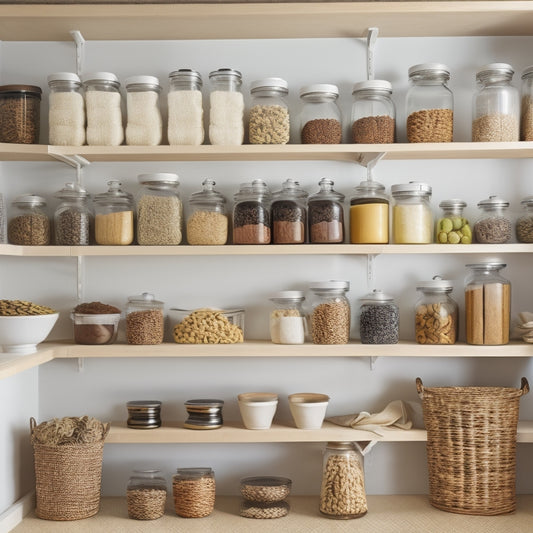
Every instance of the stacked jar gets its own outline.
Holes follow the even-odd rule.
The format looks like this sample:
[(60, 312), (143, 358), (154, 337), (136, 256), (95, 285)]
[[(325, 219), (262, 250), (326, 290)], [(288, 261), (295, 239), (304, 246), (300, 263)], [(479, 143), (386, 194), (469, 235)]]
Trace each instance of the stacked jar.
[(235, 201), (233, 211), (233, 244), (270, 244), (271, 240), (271, 194), (264, 181), (257, 179), (250, 183), (241, 184), (239, 192), (234, 195)]
[(463, 211), (467, 204), (460, 199), (442, 200), (439, 205), (442, 211), (442, 215), (438, 220), (436, 224), (436, 242), (442, 244), (472, 244), (472, 231), (470, 227), (469, 222), (463, 215)]
[(62, 201), (55, 211), (54, 216), (55, 244), (72, 246), (79, 245), (90, 245), (93, 215), (88, 204), (89, 196), (86, 190), (80, 186), (73, 183), (66, 183), (64, 188), (54, 195)]
[(160, 470), (134, 470), (127, 484), (127, 497), (128, 517), (132, 519), (141, 520), (154, 520), (159, 518), (164, 515), (167, 495), (167, 488), (166, 481)]
[(525, 198), (520, 202), (525, 212), (516, 220), (516, 234), (518, 242), (527, 243), (533, 243), (533, 196)]
[(179, 516), (186, 518), (201, 518), (210, 515), (214, 509), (215, 497), (215, 479), (213, 469), (206, 467), (197, 467), (195, 468), (178, 468), (176, 473), (173, 477), (173, 496), (175, 512)]
[(496, 196), (490, 196), (489, 198), (481, 201), (477, 204), (480, 211), (480, 214), (474, 225), (474, 230), (476, 242), (486, 244), (502, 244), (508, 242), (512, 236), (512, 222), (507, 212), (509, 207), (509, 202)]
[(420, 244), (431, 243), (433, 239), (433, 221), (430, 203), (432, 189), (428, 184), (417, 182), (410, 182), (407, 184), (397, 184), (392, 186), (391, 190), (394, 201), (392, 222), (394, 241), (397, 244)]
[(242, 498), (240, 514), (242, 517), (256, 519), (268, 519), (279, 518), (287, 515), (289, 511), (289, 505), (286, 499), (290, 494), (292, 482), (289, 478), (273, 476), (258, 476), (240, 479), (240, 490)]
[(338, 192), (333, 189), (334, 182), (330, 179), (324, 178), (319, 181), (320, 190), (309, 197), (308, 204), (309, 236), (310, 243), (321, 244), (340, 243), (344, 242), (344, 211), (343, 207), (344, 195)]
[(389, 241), (389, 199), (385, 192), (385, 188), (382, 184), (369, 180), (361, 182), (355, 189), (355, 194), (350, 201), (350, 242), (354, 244), (387, 244)]
[(269, 323), (271, 340), (276, 344), (303, 344), (305, 340), (305, 318), (302, 309), (302, 304), (305, 298), (303, 291), (280, 291), (270, 298), (274, 305), (274, 309), (271, 311)]
[(300, 97), (302, 101), (302, 109), (300, 115), (300, 135), (302, 144), (340, 144), (342, 141), (342, 119), (341, 112), (336, 102), (339, 95), (339, 91), (337, 86), (329, 84), (315, 84), (303, 87), (300, 91)]
[(129, 297), (126, 309), (126, 339), (128, 344), (141, 345), (154, 345), (163, 343), (164, 329), (164, 312), (163, 314), (164, 303), (156, 300), (152, 294), (148, 293)]
[(300, 188), (299, 184), (296, 180), (288, 179), (282, 185), (281, 190), (274, 193), (271, 211), (272, 215), (272, 242), (275, 244), (300, 244), (306, 242), (307, 210), (307, 192)]
[(50, 244), (50, 221), (46, 211), (46, 203), (45, 199), (36, 195), (30, 194), (16, 197), (12, 203), (12, 214), (8, 222), (7, 231), (8, 242), (11, 244), (22, 245), (46, 245)]
[(392, 297), (379, 290), (374, 290), (373, 292), (365, 296), (361, 300), (359, 322), (361, 344), (396, 344), (399, 340), (399, 310)]

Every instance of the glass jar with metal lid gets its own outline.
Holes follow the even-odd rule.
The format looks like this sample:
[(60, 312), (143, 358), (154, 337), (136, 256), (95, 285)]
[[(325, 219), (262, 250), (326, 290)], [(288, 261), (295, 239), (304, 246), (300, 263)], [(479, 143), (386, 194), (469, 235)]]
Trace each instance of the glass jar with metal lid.
[(39, 141), (40, 125), (40, 107), (42, 90), (39, 86), (25, 85), (4, 85), (0, 87), (0, 142), (8, 143), (37, 144)]
[(168, 140), (170, 145), (201, 145), (204, 140), (204, 134), (202, 88), (203, 83), (200, 73), (190, 69), (180, 69), (169, 73), (168, 112)]
[(474, 225), (474, 231), (476, 242), (486, 244), (500, 244), (508, 242), (512, 236), (512, 222), (508, 214), (509, 202), (497, 196), (490, 196), (489, 198), (481, 201), (477, 204), (480, 214)]
[(386, 80), (370, 80), (355, 84), (352, 90), (353, 100), (351, 116), (352, 143), (372, 144), (395, 143), (395, 107), (391, 97), (392, 93), (392, 85)]
[(518, 241), (524, 243), (533, 243), (533, 196), (525, 198), (520, 202), (524, 210), (522, 215), (517, 219), (515, 228)]
[(195, 468), (178, 468), (176, 473), (173, 477), (173, 496), (175, 512), (179, 516), (186, 518), (201, 518), (210, 515), (214, 509), (215, 497), (215, 480), (214, 471), (208, 467), (197, 467)]
[(473, 97), (472, 142), (497, 142), (518, 141), (520, 137), (520, 103), (519, 92), (511, 83), (514, 71), (511, 65), (504, 63), (493, 63), (481, 67), (476, 74), (476, 80), (478, 88)]
[(43, 197), (31, 194), (25, 194), (15, 198), (11, 205), (12, 209), (11, 217), (8, 222), (7, 231), (8, 241), (10, 244), (23, 245), (46, 245), (50, 244), (50, 221), (46, 211), (46, 202)]
[(317, 244), (340, 243), (344, 242), (344, 212), (343, 203), (345, 196), (333, 189), (334, 181), (327, 178), (322, 178), (319, 182), (319, 191), (309, 197), (308, 202), (309, 238), (310, 242)]
[(54, 215), (55, 244), (72, 246), (79, 245), (90, 245), (93, 216), (92, 211), (89, 205), (89, 196), (86, 190), (79, 185), (72, 183), (66, 183), (64, 188), (54, 195), (62, 201), (56, 209)]
[(227, 243), (229, 221), (226, 212), (226, 198), (220, 193), (214, 189), (215, 181), (211, 179), (205, 179), (202, 183), (202, 190), (192, 194), (189, 200), (190, 209), (190, 213), (187, 219), (187, 240), (190, 245), (223, 245)]
[(160, 98), (161, 88), (158, 77), (153, 76), (143, 75), (131, 76), (125, 80), (127, 107), (126, 144), (130, 145), (145, 146), (155, 146), (161, 144), (162, 138), (162, 118), (160, 108)]
[(442, 200), (439, 205), (442, 211), (441, 217), (437, 220), (436, 227), (436, 242), (442, 244), (472, 244), (472, 231), (468, 219), (463, 216), (463, 211), (467, 203), (459, 199)]
[(453, 142), (453, 117), (454, 107), (453, 94), (447, 84), (450, 78), (450, 72), (446, 65), (439, 63), (424, 63), (411, 66), (408, 72), (410, 86), (406, 96), (407, 138), (409, 143), (432, 142)]
[(233, 244), (270, 244), (271, 240), (271, 206), (272, 196), (266, 184), (263, 180), (257, 179), (250, 183), (241, 184), (239, 192), (234, 195), (233, 220)]
[(290, 136), (290, 122), (288, 105), (286, 99), (288, 92), (288, 83), (284, 80), (280, 78), (266, 78), (252, 82), (250, 91), (251, 97), (251, 107), (249, 111), (249, 142), (252, 144), (288, 144)]
[(300, 88), (300, 98), (302, 102), (302, 107), (299, 120), (300, 126), (300, 136), (302, 144), (340, 144), (342, 141), (342, 115), (337, 103), (339, 92), (337, 85), (327, 84), (315, 84)]
[(137, 202), (137, 240), (139, 245), (178, 245), (182, 242), (183, 220), (183, 206), (178, 192), (179, 178), (177, 174), (169, 173), (151, 173), (138, 175), (138, 180), (141, 185)]
[(159, 518), (164, 515), (167, 495), (167, 485), (166, 480), (160, 470), (152, 469), (154, 470), (133, 470), (131, 475), (128, 481), (126, 493), (127, 497), (128, 517), (131, 519), (144, 520), (154, 520)]
[(392, 223), (394, 242), (397, 244), (420, 244), (431, 243), (433, 239), (433, 221), (430, 203), (432, 188), (427, 184), (419, 182), (410, 182), (407, 184), (397, 184), (392, 186), (391, 190), (394, 201)]
[(209, 137), (211, 145), (242, 145), (244, 138), (244, 100), (243, 95), (240, 89), (242, 82), (242, 76), (239, 71), (228, 68), (222, 68), (209, 74), (209, 78), (211, 82), (209, 132)]
[(366, 180), (361, 182), (355, 189), (355, 193), (350, 202), (350, 242), (354, 244), (387, 244), (389, 240), (389, 198), (385, 191), (385, 187), (380, 183), (370, 180)]
[(533, 66), (528, 66), (523, 72), (521, 78), (522, 82), (521, 85), (521, 99), (520, 108), (521, 112), (520, 121), (520, 141), (533, 141)]
[(453, 283), (448, 280), (444, 280), (439, 276), (434, 276), (432, 280), (418, 282), (416, 289), (420, 294), (415, 305), (415, 336), (418, 344), (455, 344), (458, 338), (458, 307), (456, 303), (449, 295), (453, 289)]
[(275, 244), (300, 244), (306, 242), (307, 212), (307, 201), (308, 193), (301, 188), (298, 181), (292, 179), (288, 179), (283, 182), (281, 190), (277, 191), (273, 194), (272, 209), (272, 242)]
[(306, 325), (304, 313), (302, 309), (302, 304), (305, 299), (303, 291), (290, 290), (288, 291), (280, 291), (274, 294), (270, 299), (275, 308), (271, 311), (269, 323), (270, 327), (270, 334), (272, 342), (276, 344), (303, 344), (305, 340)]
[(380, 290), (375, 290), (371, 293), (366, 295), (360, 300), (359, 319), (359, 327), (361, 343), (366, 344), (396, 344), (399, 340), (399, 309), (392, 296), (387, 295)]
[(141, 345), (154, 345), (163, 343), (164, 331), (164, 302), (156, 300), (153, 294), (147, 293), (142, 294), (129, 297), (126, 309), (126, 339), (128, 344)]
[(68, 72), (58, 72), (48, 76), (49, 96), (49, 145), (61, 145), (80, 146), (85, 143), (85, 105), (80, 77), (76, 74)]

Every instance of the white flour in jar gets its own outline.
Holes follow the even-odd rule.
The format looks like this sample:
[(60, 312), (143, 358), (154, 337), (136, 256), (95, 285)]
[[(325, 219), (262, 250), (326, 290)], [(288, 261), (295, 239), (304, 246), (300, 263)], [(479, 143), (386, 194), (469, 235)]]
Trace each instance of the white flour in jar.
[(210, 113), (209, 138), (212, 145), (242, 145), (244, 137), (244, 101), (242, 93), (231, 91), (213, 91), (210, 95)]
[(84, 144), (85, 140), (85, 112), (83, 96), (79, 92), (73, 91), (52, 91), (49, 96), (49, 144), (54, 145), (61, 145), (80, 146)]
[(87, 133), (87, 144), (98, 146), (117, 146), (123, 143), (124, 138), (124, 134), (122, 122), (121, 101), (121, 96), (119, 92), (97, 91), (92, 90), (86, 92)]
[(195, 90), (179, 90), (169, 92), (168, 97), (168, 140), (170, 145), (202, 145), (204, 138), (203, 112), (201, 91)]
[(152, 146), (159, 145), (162, 140), (162, 118), (159, 106), (159, 94), (155, 91), (133, 91), (127, 93), (127, 115), (126, 138), (126, 144), (130, 145), (145, 146)]

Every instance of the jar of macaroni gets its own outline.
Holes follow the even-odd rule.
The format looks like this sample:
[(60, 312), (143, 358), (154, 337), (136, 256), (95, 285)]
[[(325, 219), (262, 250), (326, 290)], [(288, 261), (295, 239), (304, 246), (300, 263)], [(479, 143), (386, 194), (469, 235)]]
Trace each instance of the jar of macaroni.
[(394, 201), (392, 222), (393, 236), (394, 243), (399, 244), (420, 244), (431, 243), (433, 240), (433, 220), (430, 202), (432, 188), (428, 184), (417, 182), (410, 182), (407, 184), (397, 184), (392, 186), (391, 190)]

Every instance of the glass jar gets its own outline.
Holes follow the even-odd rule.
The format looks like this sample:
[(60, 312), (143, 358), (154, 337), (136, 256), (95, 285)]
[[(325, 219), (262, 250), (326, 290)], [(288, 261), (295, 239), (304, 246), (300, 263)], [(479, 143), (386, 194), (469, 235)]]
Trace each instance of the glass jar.
[(436, 227), (436, 242), (442, 244), (472, 244), (472, 231), (470, 227), (469, 222), (463, 215), (463, 210), (468, 204), (460, 199), (442, 200), (439, 205), (442, 211), (441, 217), (437, 220)]
[(229, 68), (222, 68), (209, 74), (212, 88), (210, 95), (209, 139), (212, 145), (229, 145), (233, 146), (242, 144), (244, 139), (244, 100), (243, 95), (240, 89), (242, 82), (242, 77), (240, 72)]
[(275, 244), (300, 244), (306, 242), (307, 210), (307, 201), (308, 193), (304, 190), (300, 188), (298, 180), (288, 179), (282, 185), (282, 189), (273, 194), (272, 211), (272, 242)]
[(126, 309), (126, 339), (128, 344), (139, 345), (154, 345), (163, 343), (164, 329), (164, 302), (155, 300), (154, 295), (149, 293), (142, 293), (144, 294), (129, 297)]
[(205, 134), (203, 121), (202, 80), (200, 73), (190, 69), (180, 69), (169, 74), (168, 111), (168, 140), (170, 145), (188, 145), (197, 146), (203, 143)]
[(458, 307), (456, 303), (449, 295), (453, 289), (453, 283), (448, 280), (444, 280), (439, 276), (434, 276), (432, 280), (419, 282), (416, 288), (420, 293), (415, 305), (415, 330), (416, 342), (420, 344), (455, 344), (458, 338)]
[(334, 182), (330, 179), (326, 178), (322, 178), (319, 182), (320, 190), (309, 197), (308, 204), (309, 236), (310, 243), (340, 243), (344, 242), (344, 214), (343, 203), (345, 196), (333, 189)]
[(433, 220), (430, 201), (432, 189), (428, 184), (417, 182), (410, 182), (407, 184), (398, 184), (391, 187), (392, 196), (394, 200), (392, 225), (393, 229), (393, 236), (395, 244), (420, 244), (431, 243), (433, 239)]
[(328, 281), (312, 283), (309, 288), (312, 293), (310, 304), (311, 309), (309, 322), (311, 331), (312, 340), (314, 344), (322, 344), (326, 345), (337, 344), (347, 344), (349, 340), (351, 319), (350, 304), (346, 295), (349, 290), (349, 282), (345, 281)]
[(369, 80), (371, 81), (360, 82), (355, 84), (352, 91), (353, 99), (351, 114), (352, 128), (352, 143), (371, 144), (395, 143), (395, 107), (391, 97), (392, 93), (392, 86), (389, 81), (379, 80)]
[(480, 214), (474, 225), (474, 231), (476, 242), (486, 244), (500, 244), (508, 242), (512, 236), (512, 223), (508, 214), (509, 202), (496, 196), (490, 196), (489, 198), (481, 201), (477, 204)]
[(500, 270), (505, 268), (506, 264), (495, 262), (485, 262), (487, 263), (469, 264), (465, 266), (470, 269), (465, 281), (466, 343), (474, 345), (504, 345), (509, 342), (511, 287), (510, 282), (501, 275)]
[(127, 498), (128, 516), (130, 519), (143, 520), (154, 520), (159, 518), (164, 515), (167, 495), (167, 486), (166, 481), (161, 471), (155, 470), (133, 470), (127, 485)]
[(111, 180), (107, 183), (109, 191), (95, 195), (94, 199), (95, 211), (95, 243), (101, 245), (128, 245), (132, 243), (134, 238), (134, 205), (133, 196), (121, 189), (121, 183), (117, 180)]
[(523, 72), (521, 77), (522, 81), (521, 88), (521, 99), (520, 108), (521, 112), (520, 123), (520, 141), (533, 141), (533, 66), (528, 66)]
[(73, 183), (66, 183), (64, 188), (56, 193), (56, 198), (60, 198), (61, 202), (55, 211), (54, 216), (55, 244), (72, 246), (79, 245), (90, 245), (92, 221), (93, 217), (92, 212), (88, 204), (89, 198), (87, 191), (80, 186)]
[(367, 511), (367, 505), (364, 475), (363, 457), (361, 453), (352, 442), (328, 442), (325, 449), (323, 460), (323, 470), (320, 497), (320, 513), (328, 518), (339, 519), (351, 519), (363, 516)]
[(115, 74), (108, 72), (97, 72), (83, 76), (83, 84), (85, 91), (87, 125), (86, 132), (86, 140), (88, 145), (103, 146), (116, 146), (121, 145), (124, 139), (121, 104), (120, 84)]
[(4, 244), (7, 242), (6, 221), (6, 214), (5, 203), (4, 198), (2, 193), (0, 193), (0, 243)]
[(271, 240), (271, 194), (264, 181), (257, 179), (250, 183), (241, 184), (239, 192), (234, 195), (233, 222), (233, 244), (270, 244)]
[(481, 67), (476, 74), (476, 80), (478, 88), (473, 97), (472, 142), (497, 142), (518, 141), (520, 136), (520, 106), (519, 91), (510, 84), (515, 70), (510, 65), (505, 63), (493, 63)]
[(179, 182), (178, 175), (171, 173), (151, 173), (138, 175), (138, 180), (141, 186), (138, 197), (137, 206), (137, 240), (139, 245), (179, 245), (182, 240), (183, 218), (183, 206), (178, 192)]
[(367, 180), (361, 182), (355, 189), (355, 194), (350, 201), (350, 242), (354, 244), (387, 244), (389, 241), (389, 198), (385, 193), (385, 187), (381, 184), (374, 181)]
[(450, 78), (450, 73), (447, 66), (439, 63), (423, 63), (410, 67), (408, 73), (410, 86), (406, 96), (407, 139), (410, 143), (433, 142), (453, 142), (453, 117), (454, 107), (453, 94), (447, 84)]
[(399, 308), (395, 303), (393, 298), (379, 290), (374, 290), (372, 293), (368, 294), (361, 299), (359, 315), (359, 325), (361, 344), (396, 344), (399, 340)]
[(251, 97), (251, 107), (249, 111), (249, 140), (250, 144), (288, 144), (290, 136), (290, 126), (289, 111), (286, 99), (288, 92), (288, 83), (284, 80), (280, 78), (266, 78), (252, 82), (250, 91)]
[(190, 212), (187, 222), (187, 240), (190, 245), (222, 245), (226, 244), (228, 236), (228, 217), (226, 213), (226, 198), (214, 189), (215, 181), (211, 179), (205, 179), (202, 183), (202, 190), (192, 194), (189, 200)]
[(525, 198), (520, 202), (525, 212), (516, 220), (516, 232), (517, 240), (522, 243), (533, 243), (533, 196)]
[(315, 84), (300, 88), (300, 98), (302, 101), (302, 107), (300, 115), (300, 130), (301, 142), (304, 144), (340, 144), (342, 141), (342, 118), (340, 109), (337, 104), (339, 93), (338, 87), (330, 84)]
[(39, 141), (40, 125), (40, 107), (42, 90), (39, 86), (25, 85), (4, 85), (0, 87), (0, 142), (10, 143), (37, 144)]
[(58, 72), (48, 76), (49, 96), (49, 144), (56, 145), (82, 146), (85, 142), (85, 103), (81, 88), (81, 80), (77, 74), (68, 72)]
[(160, 109), (160, 96), (161, 88), (158, 77), (153, 76), (140, 75), (130, 77), (125, 80), (127, 107), (127, 122), (125, 136), (127, 145), (144, 146), (155, 146), (161, 144), (162, 138), (162, 117)]
[(274, 294), (269, 300), (274, 304), (274, 309), (271, 311), (269, 320), (271, 341), (276, 344), (303, 344), (305, 340), (305, 317), (302, 308), (302, 304), (305, 299), (302, 291), (281, 291)]
[(8, 222), (7, 233), (9, 243), (19, 245), (46, 245), (50, 244), (50, 221), (46, 211), (46, 202), (44, 198), (33, 194), (17, 196), (12, 203), (12, 213)]
[(198, 467), (196, 468), (178, 468), (176, 473), (173, 477), (173, 496), (176, 515), (186, 518), (199, 518), (207, 516), (213, 511), (215, 500), (215, 477), (212, 468)]

